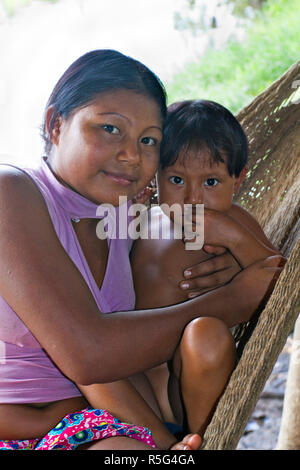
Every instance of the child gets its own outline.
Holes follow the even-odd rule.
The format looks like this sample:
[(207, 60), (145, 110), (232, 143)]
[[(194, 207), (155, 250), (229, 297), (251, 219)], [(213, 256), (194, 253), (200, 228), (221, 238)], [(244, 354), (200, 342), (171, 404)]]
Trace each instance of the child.
[[(198, 277), (199, 267), (204, 260), (216, 258), (211, 255), (218, 247), (224, 247), (235, 260), (241, 270), (260, 260), (279, 254), (278, 250), (271, 244), (254, 218), (245, 210), (232, 202), (233, 195), (237, 192), (247, 173), (247, 139), (239, 123), (229, 111), (219, 104), (209, 101), (184, 101), (171, 106), (167, 117), (161, 149), (160, 165), (157, 174), (158, 202), (168, 208), (177, 203), (183, 209), (185, 204), (204, 204), (205, 210), (204, 237), (205, 245), (203, 250), (187, 250), (184, 243), (172, 236), (168, 239), (143, 238), (136, 241), (131, 254), (131, 259), (136, 295), (136, 309), (165, 307), (182, 302), (189, 298), (199, 295), (199, 285), (202, 293), (220, 286), (219, 272), (213, 272), (208, 276)], [(203, 434), (215, 405), (232, 370), (235, 355), (228, 349), (228, 360), (212, 361), (208, 364), (198, 365), (197, 381), (195, 377), (195, 366), (179, 360), (169, 371), (166, 364), (147, 371), (146, 376), (155, 391), (159, 414), (168, 422), (183, 424), (185, 417), (187, 428), (192, 432)], [(138, 419), (133, 413), (139, 414), (139, 398), (129, 383), (95, 385), (82, 390), (93, 406), (102, 401), (124, 419), (125, 408), (131, 419)], [(152, 206), (149, 216), (149, 234), (164, 229), (166, 233), (173, 230), (173, 213), (164, 213), (159, 206)], [(223, 318), (229, 328), (241, 322), (239, 315), (233, 308), (230, 320)], [(182, 281), (182, 269), (191, 272), (186, 281)], [(194, 405), (198, 397), (200, 405), (197, 410)], [(209, 348), (203, 337), (203, 347)], [(192, 267), (197, 270), (194, 276)], [(205, 333), (204, 320), (202, 326)]]

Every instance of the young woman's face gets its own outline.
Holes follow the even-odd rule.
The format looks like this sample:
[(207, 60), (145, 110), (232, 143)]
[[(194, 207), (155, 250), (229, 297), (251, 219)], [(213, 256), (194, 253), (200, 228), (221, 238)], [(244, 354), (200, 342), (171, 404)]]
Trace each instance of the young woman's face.
[(117, 206), (119, 202), (119, 196), (125, 196), (130, 200), (141, 191), (150, 181), (154, 175), (158, 165), (160, 144), (162, 137), (162, 119), (159, 107), (154, 100), (141, 94), (126, 90), (118, 90), (102, 94), (90, 104), (77, 110), (66, 119), (58, 118), (51, 136), (54, 149), (50, 158), (51, 167), (60, 181), (69, 186), (85, 197), (96, 203), (109, 203)]
[(185, 158), (181, 154), (174, 165), (167, 167), (163, 170), (159, 168), (157, 180), (158, 184), (159, 204), (165, 203), (169, 205), (176, 203), (180, 205), (183, 211), (184, 204), (204, 204), (204, 207), (222, 212), (227, 212), (231, 208), (233, 195), (238, 189), (244, 177), (244, 172), (238, 177), (230, 176), (227, 167), (226, 162), (212, 162), (210, 156), (208, 149), (203, 149)]

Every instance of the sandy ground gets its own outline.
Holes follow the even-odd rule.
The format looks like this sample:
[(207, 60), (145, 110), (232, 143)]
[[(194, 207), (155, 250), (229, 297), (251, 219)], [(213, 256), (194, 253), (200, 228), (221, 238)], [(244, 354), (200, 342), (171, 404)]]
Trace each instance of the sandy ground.
[(237, 450), (275, 450), (279, 433), (283, 406), (284, 394), (285, 390), (290, 357), (292, 339), (289, 337), (283, 350), (278, 359), (266, 384), (259, 400), (245, 429), (244, 434), (240, 440), (238, 445)]

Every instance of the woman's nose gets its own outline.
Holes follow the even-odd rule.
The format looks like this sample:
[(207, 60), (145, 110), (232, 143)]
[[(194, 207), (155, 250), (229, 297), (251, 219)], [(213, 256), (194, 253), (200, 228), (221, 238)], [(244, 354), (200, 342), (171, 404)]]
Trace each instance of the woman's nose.
[(119, 161), (121, 161), (129, 164), (133, 166), (135, 166), (139, 165), (141, 157), (140, 152), (139, 144), (133, 139), (127, 139), (126, 141), (122, 143), (122, 147), (119, 151), (118, 156)]

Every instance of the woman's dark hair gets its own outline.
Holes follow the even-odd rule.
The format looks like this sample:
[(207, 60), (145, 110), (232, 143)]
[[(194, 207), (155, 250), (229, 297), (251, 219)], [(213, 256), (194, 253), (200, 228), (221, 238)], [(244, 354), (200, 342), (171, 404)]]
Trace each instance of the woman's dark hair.
[[(85, 54), (72, 63), (59, 80), (53, 90), (47, 103), (43, 123), (41, 129), (41, 135), (45, 142), (45, 151), (48, 155), (52, 146), (50, 138), (57, 117), (61, 116), (66, 119), (72, 111), (88, 104), (99, 94), (113, 90), (128, 89), (147, 96), (153, 99), (159, 105), (163, 120), (166, 115), (166, 93), (163, 85), (157, 76), (142, 63), (115, 50), (95, 50)], [(46, 111), (52, 105), (54, 110), (49, 127), (49, 134), (46, 130)]]
[(227, 167), (230, 175), (238, 176), (247, 163), (248, 155), (248, 145), (247, 138), (241, 126), (232, 113), (221, 105), (215, 102), (206, 100), (190, 100), (172, 104), (168, 109), (167, 117), (165, 122), (164, 133), (161, 148), (160, 166), (163, 169), (174, 164), (181, 153), (186, 155), (191, 151), (196, 151), (202, 148), (207, 148), (210, 152), (211, 157), (213, 161), (220, 161), (224, 162), (224, 153), (227, 158)]

